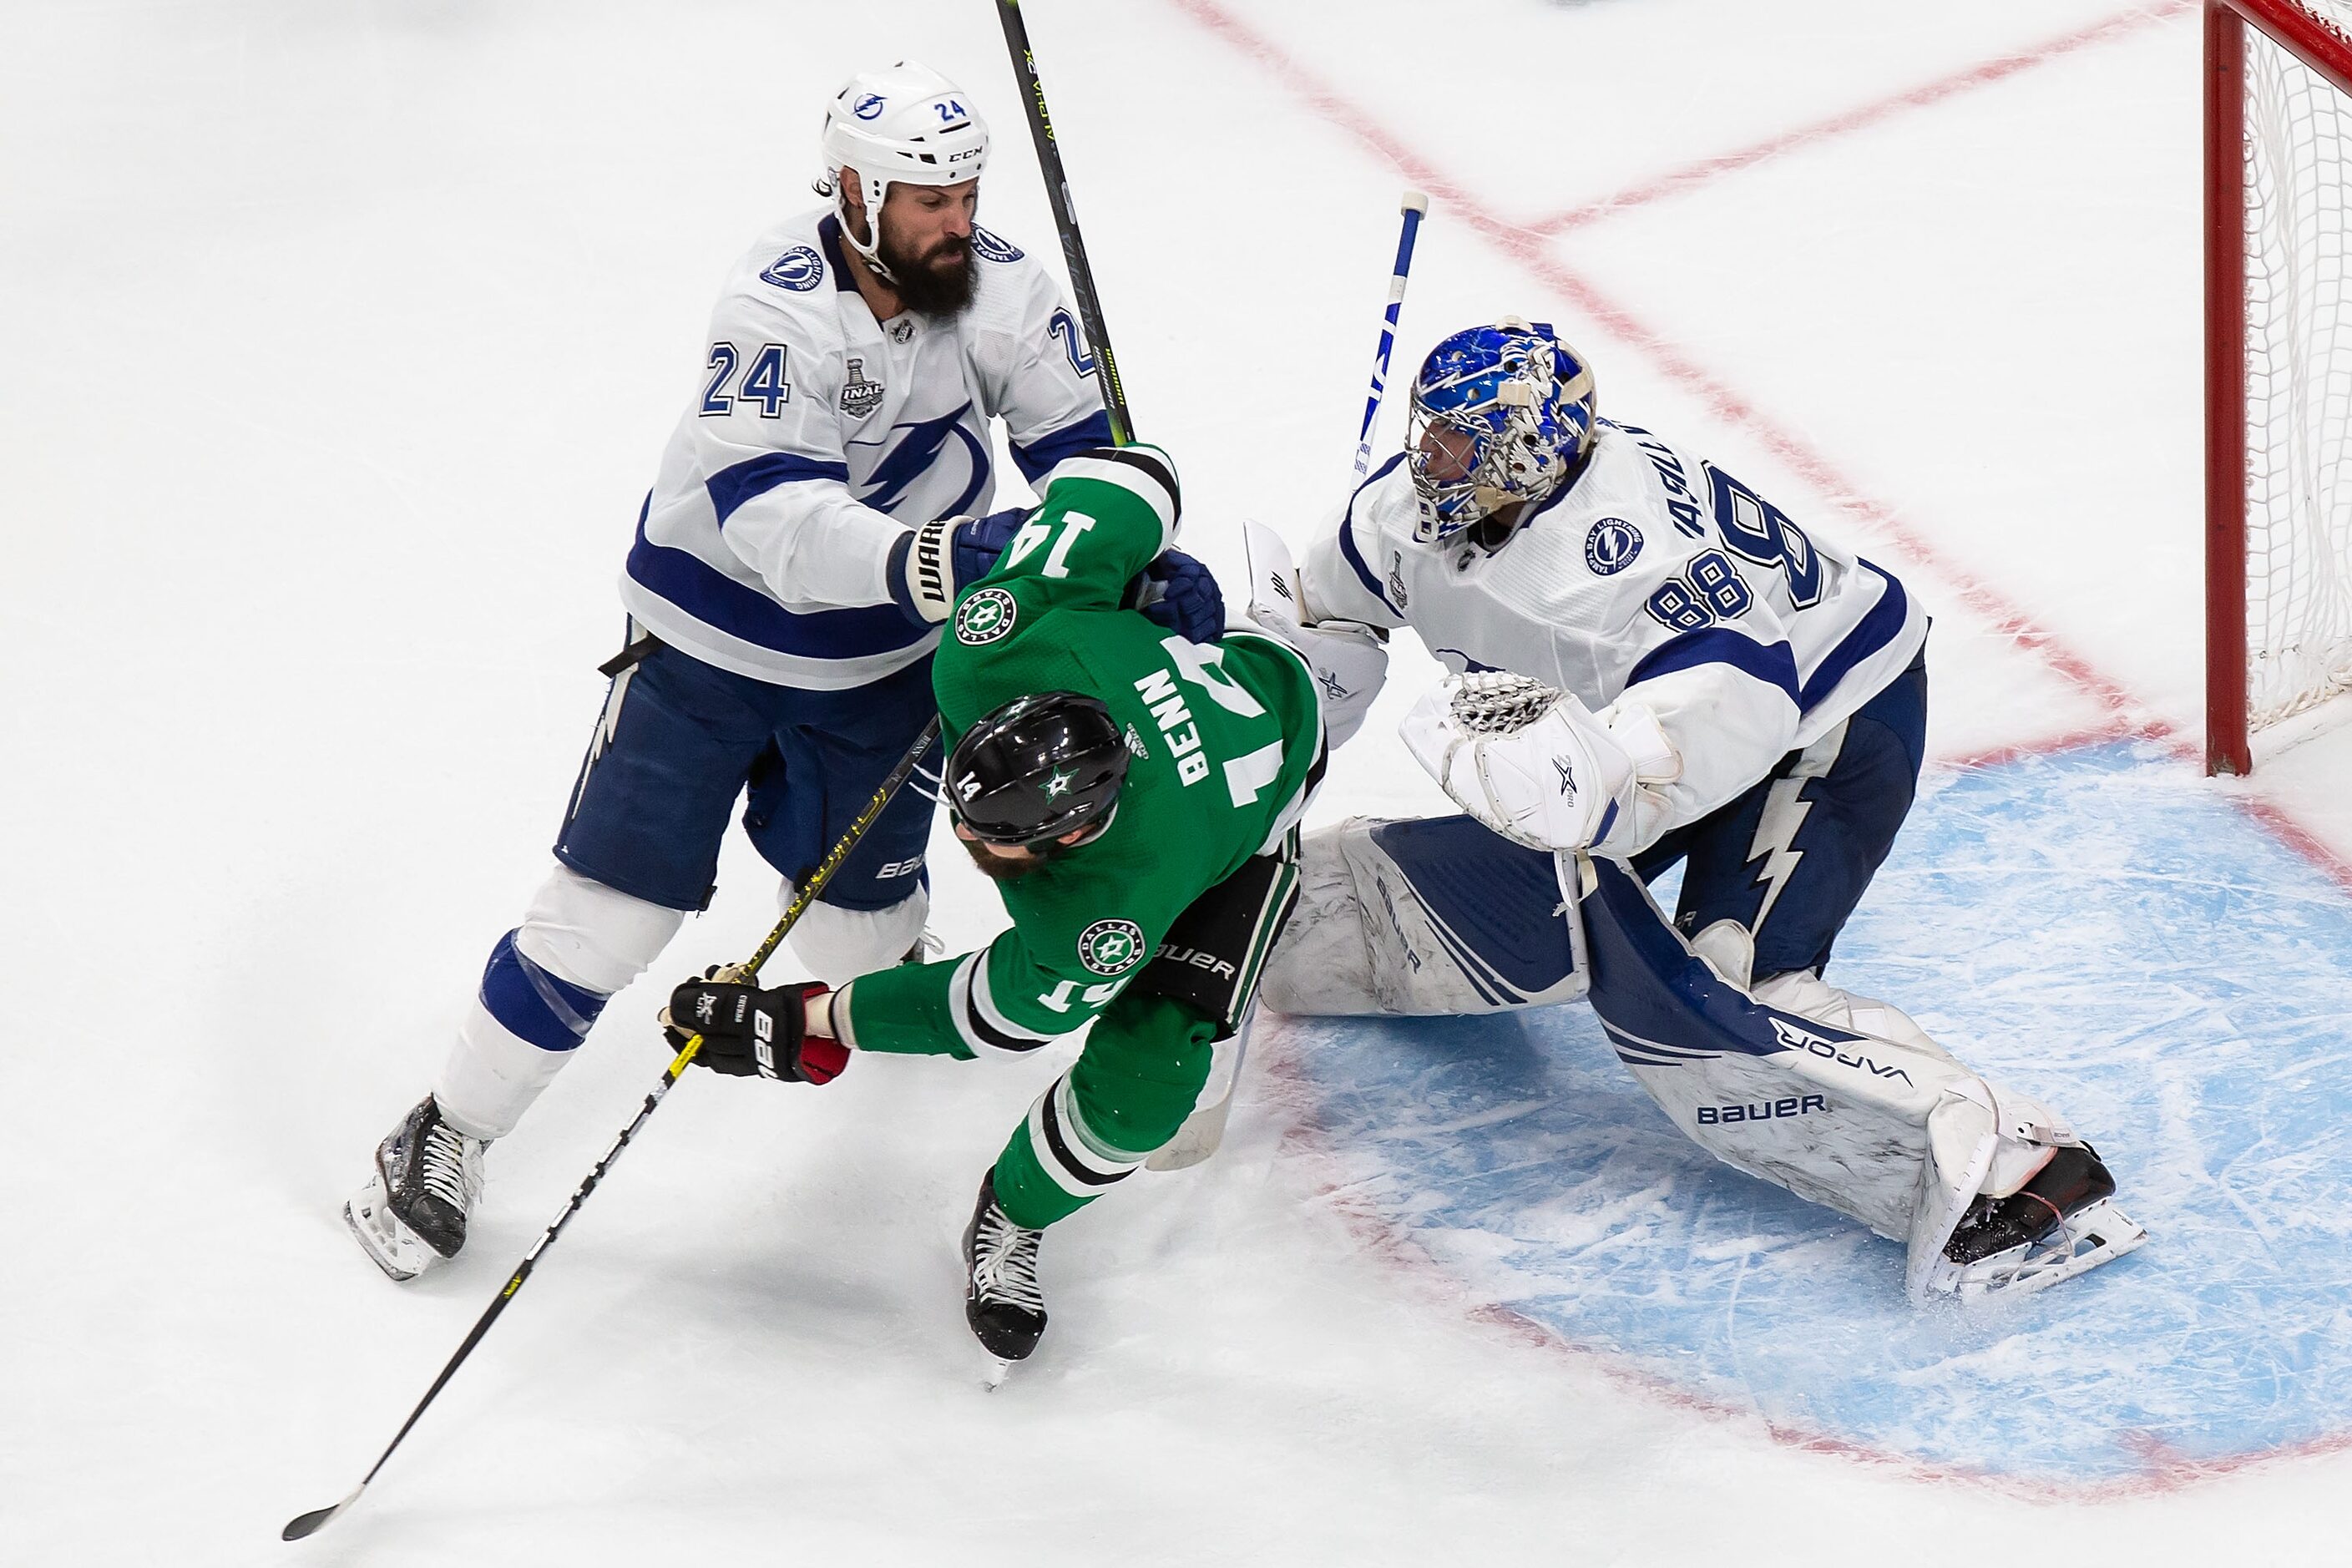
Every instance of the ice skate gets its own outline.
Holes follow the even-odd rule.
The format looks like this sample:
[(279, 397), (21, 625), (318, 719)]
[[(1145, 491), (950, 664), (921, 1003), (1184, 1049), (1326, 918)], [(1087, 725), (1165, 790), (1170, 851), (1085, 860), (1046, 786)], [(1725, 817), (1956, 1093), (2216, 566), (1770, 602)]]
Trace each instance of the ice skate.
[(468, 1216), (484, 1186), (483, 1157), (488, 1141), (463, 1135), (443, 1120), (437, 1103), (429, 1095), (378, 1145), (373, 1178), (345, 1205), (345, 1218), (369, 1256), (394, 1280), (405, 1280), (456, 1255), (464, 1245)]
[(1979, 1197), (1945, 1244), (1937, 1288), (1970, 1299), (1992, 1293), (2025, 1293), (2055, 1284), (2132, 1250), (2146, 1241), (2146, 1231), (2110, 1202), (2117, 1187), (2111, 1174), (2088, 1144), (2057, 1148), (2047, 1164), (2018, 1192), (2005, 1198)]
[(1031, 1355), (1048, 1321), (1035, 1270), (1043, 1231), (1022, 1227), (1012, 1222), (996, 1201), (992, 1169), (982, 1184), (973, 1216), (963, 1236), (963, 1254), (967, 1268), (967, 1319), (973, 1332), (998, 1364), (988, 1386), (998, 1385), (1012, 1363)]

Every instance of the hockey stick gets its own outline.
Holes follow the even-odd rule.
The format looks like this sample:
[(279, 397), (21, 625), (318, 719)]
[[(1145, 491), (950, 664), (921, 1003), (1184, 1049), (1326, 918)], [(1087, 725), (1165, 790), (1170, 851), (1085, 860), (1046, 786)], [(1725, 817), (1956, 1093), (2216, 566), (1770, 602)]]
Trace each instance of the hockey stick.
[[(285, 1525), (280, 1539), (290, 1542), (310, 1537), (354, 1503), (528, 1279), (541, 1258), (643, 1126), (698, 1051), (703, 1038), (698, 1034), (689, 1037), (645, 1100), (635, 1118), (600, 1158), (477, 1321), (385, 1449), (350, 1495), (332, 1506), (299, 1515)], [(914, 771), (940, 731), (940, 721), (936, 714), (789, 903), (771, 932), (749, 961), (721, 973), (730, 981), (750, 982), (775, 950)]]
[[(1418, 229), (1429, 205), (1425, 194), (1409, 189), (1401, 200), (1402, 227), (1355, 458), (1354, 474), (1360, 483), (1368, 475), (1375, 424), (1381, 405)], [(1146, 1159), (1146, 1168), (1162, 1172), (1184, 1169), (1207, 1160), (1219, 1149), (1245, 1059), (1255, 1016), (1254, 1008), (1235, 1036), (1234, 1061), (1222, 1096), (1194, 1110), (1169, 1143)], [(1254, 561), (1252, 573), (1254, 586), (1261, 581)], [(1284, 589), (1297, 603), (1295, 584)]]
[(1401, 200), (1402, 228), (1355, 459), (1354, 473), (1357, 481), (1364, 480), (1369, 471), (1374, 428), (1382, 400), (1418, 228), (1428, 209), (1428, 197), (1419, 191), (1408, 190)]
[(1046, 188), (1080, 320), (1095, 360), (1114, 443), (1124, 446), (1133, 442), (1133, 427), (1082, 237), (1074, 213), (1066, 174), (1060, 155), (1018, 0), (996, 0), (1000, 20), (1022, 93), (1024, 110)]

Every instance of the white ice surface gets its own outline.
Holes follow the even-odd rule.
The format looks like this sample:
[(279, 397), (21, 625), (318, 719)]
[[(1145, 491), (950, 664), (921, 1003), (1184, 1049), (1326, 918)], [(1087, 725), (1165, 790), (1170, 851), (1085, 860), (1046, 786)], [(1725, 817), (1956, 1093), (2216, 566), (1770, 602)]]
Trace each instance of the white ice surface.
[[(822, 1095), (693, 1079), (681, 1087), (359, 1508), (304, 1547), (278, 1545), (278, 1524), (347, 1490), (657, 1070), (651, 983), (625, 994), (520, 1134), (494, 1152), (489, 1202), (461, 1264), (399, 1290), (364, 1263), (336, 1216), (375, 1139), (423, 1088), (488, 947), (536, 882), (620, 625), (611, 586), (660, 442), (694, 384), (710, 290), (746, 236), (804, 203), (819, 102), (856, 65), (915, 55), (967, 83), (998, 132), (986, 220), (1036, 251), (1054, 247), (993, 19), (976, 0), (861, 4), (13, 3), (0, 8), (0, 636), (1, 1020), (0, 1563), (1571, 1562), (1576, 1563), (2336, 1562), (2345, 1455), (2287, 1458), (2167, 1495), (2042, 1504), (1797, 1449), (1476, 1317), (1465, 1292), (1366, 1228), (1277, 1098), (1252, 1086), (1217, 1163), (1122, 1193), (1054, 1235), (1047, 1350), (993, 1396), (961, 1323), (951, 1247), (979, 1170), (1050, 1071), (871, 1059)], [(2197, 733), (2197, 21), (2189, 8), (1546, 241), (1510, 229), (2080, 31), (2125, 8), (2091, 0), (1990, 0), (1940, 11), (1874, 1), (1138, 0), (1110, 7), (1047, 0), (1030, 17), (1139, 426), (1184, 462), (1192, 548), (1234, 567), (1244, 512), (1298, 535), (1344, 479), (1402, 184), (1369, 133), (1444, 178), (1406, 307), (1400, 370), (1446, 330), (1508, 310), (1551, 318), (1598, 361), (1606, 406), (1719, 454), (1794, 513), (1844, 531), (1937, 609), (1935, 752), (1953, 760), (2130, 722)], [(2315, 846), (2352, 856), (2352, 728), (2323, 721), (2238, 789)], [(737, 842), (716, 909), (687, 928), (657, 979), (740, 954), (767, 925), (771, 883)], [(1321, 809), (1394, 813), (1433, 803), (1377, 716)], [(939, 928), (959, 945), (991, 929), (993, 901), (942, 862)]]

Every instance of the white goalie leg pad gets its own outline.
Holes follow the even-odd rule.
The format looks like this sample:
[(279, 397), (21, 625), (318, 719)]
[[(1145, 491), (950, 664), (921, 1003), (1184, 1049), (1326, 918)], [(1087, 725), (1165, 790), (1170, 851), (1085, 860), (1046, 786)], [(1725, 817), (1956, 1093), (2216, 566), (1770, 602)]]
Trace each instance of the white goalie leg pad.
[[(546, 977), (594, 997), (589, 1012), (639, 976), (659, 954), (683, 921), (684, 913), (631, 897), (558, 865), (539, 889), (511, 939), (514, 952)], [(572, 1049), (550, 1049), (523, 1037), (495, 1016), (478, 990), (432, 1090), (447, 1121), (467, 1135), (492, 1140), (509, 1133), (572, 1055)], [(552, 988), (548, 1005), (573, 1012), (586, 998)]]
[[(927, 889), (920, 886), (898, 902), (877, 910), (847, 910), (819, 901), (810, 905), (787, 937), (795, 955), (814, 977), (836, 987), (859, 975), (897, 965), (921, 940), (929, 908)], [(794, 890), (788, 881), (780, 890), (780, 908), (789, 904)]]
[(1353, 819), (1307, 836), (1301, 848), (1301, 898), (1269, 960), (1258, 994), (1275, 1012), (1315, 1016), (1392, 1015), (1423, 1016), (1476, 1015), (1572, 1001), (1584, 994), (1583, 934), (1572, 901), (1562, 896), (1554, 858), (1510, 845), (1465, 816), (1424, 820)]
[(1844, 1214), (1906, 1247), (1906, 1285), (1913, 1297), (2052, 1284), (2137, 1245), (2138, 1229), (2102, 1202), (2070, 1218), (2104, 1225), (2097, 1247), (2066, 1245), (2049, 1266), (2024, 1277), (2011, 1257), (1962, 1268), (1943, 1258), (1943, 1248), (1976, 1198), (2012, 1194), (2048, 1162), (2055, 1147), (2079, 1142), (2070, 1128), (2034, 1100), (1995, 1089), (1949, 1055), (1898, 1008), (1838, 990), (1811, 975), (1773, 977), (1749, 992), (1748, 933), (1726, 921), (1686, 943), (1622, 866), (1587, 862), (1586, 926), (1595, 975), (1591, 1001), (1622, 1059), (1685, 1134), (1728, 1164)]

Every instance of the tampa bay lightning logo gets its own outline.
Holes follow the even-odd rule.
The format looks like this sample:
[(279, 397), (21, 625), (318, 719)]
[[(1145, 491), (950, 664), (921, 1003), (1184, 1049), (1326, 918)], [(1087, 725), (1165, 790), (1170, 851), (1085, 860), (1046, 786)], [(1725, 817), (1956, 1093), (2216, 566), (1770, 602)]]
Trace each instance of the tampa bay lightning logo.
[(1592, 525), (1586, 541), (1584, 553), (1589, 571), (1599, 576), (1614, 574), (1631, 564), (1640, 553), (1643, 542), (1639, 530), (1625, 521), (1612, 517), (1601, 519)]
[(975, 223), (972, 227), (971, 246), (974, 253), (983, 259), (993, 262), (1007, 263), (1021, 259), (1024, 254), (1023, 250)]
[(792, 291), (803, 292), (814, 289), (824, 278), (824, 261), (817, 251), (806, 246), (798, 246), (782, 254), (761, 274), (761, 280)]
[[(877, 437), (853, 439), (849, 444), (855, 453), (877, 445), (887, 448), (866, 477), (858, 500), (875, 510), (894, 513), (919, 483), (925, 516), (950, 517), (967, 513), (988, 488), (992, 468), (987, 449), (967, 421), (972, 406), (968, 401), (952, 411), (929, 420), (903, 422)], [(961, 493), (949, 497), (947, 488), (953, 484), (958, 452), (966, 479)]]
[(876, 119), (883, 112), (887, 101), (882, 95), (868, 93), (856, 100), (852, 110), (859, 120), (871, 121)]

